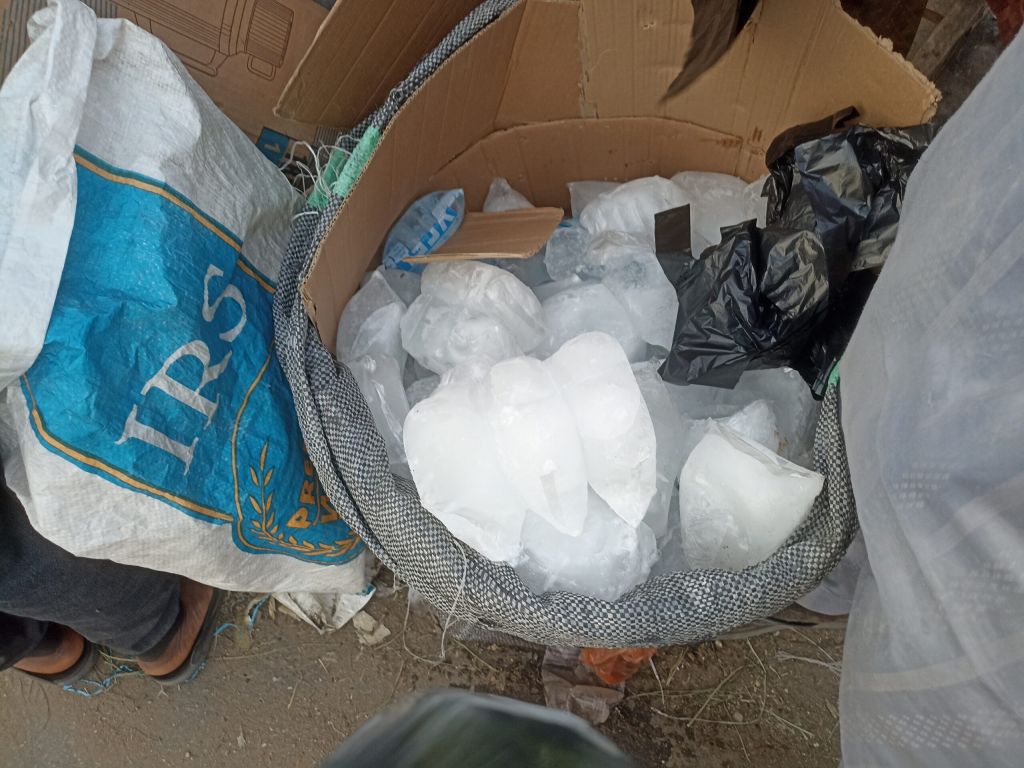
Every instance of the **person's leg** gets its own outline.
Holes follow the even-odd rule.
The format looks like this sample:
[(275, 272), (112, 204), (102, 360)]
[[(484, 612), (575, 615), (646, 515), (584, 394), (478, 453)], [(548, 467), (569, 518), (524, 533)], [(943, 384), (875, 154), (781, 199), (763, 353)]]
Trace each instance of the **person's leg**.
[(6, 669), (22, 659), (30, 655), (40, 647), (43, 642), (49, 628), (48, 622), (41, 622), (36, 620), (0, 613), (0, 670)]
[(178, 618), (180, 606), (180, 579), (176, 576), (104, 561), (75, 557), (38, 534), (31, 525), (19, 501), (6, 487), (0, 473), (0, 521), (4, 532), (0, 539), (0, 612), (41, 622), (51, 622), (70, 627), (92, 641), (128, 655), (143, 655), (166, 637)]
[(107, 561), (75, 557), (36, 533), (19, 501), (6, 486), (0, 465), (0, 525), (4, 526), (0, 542), (0, 669), (13, 664), (25, 671), (49, 674), (59, 671), (84, 654), (83, 636), (97, 644), (107, 646), (124, 655), (138, 657), (141, 669), (154, 677), (176, 680), (198, 666), (206, 651), (217, 603), (214, 589), (173, 575)]

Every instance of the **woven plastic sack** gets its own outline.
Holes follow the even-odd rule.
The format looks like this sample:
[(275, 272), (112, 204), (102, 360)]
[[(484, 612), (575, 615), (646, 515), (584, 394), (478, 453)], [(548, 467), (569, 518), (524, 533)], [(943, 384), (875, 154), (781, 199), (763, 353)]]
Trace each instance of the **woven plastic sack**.
[(321, 481), (337, 510), (386, 566), (421, 593), (445, 618), (445, 625), (466, 621), (490, 630), (548, 645), (604, 647), (650, 646), (698, 642), (779, 611), (810, 591), (838, 562), (856, 531), (856, 520), (839, 417), (839, 393), (835, 385), (827, 391), (816, 436), (816, 465), (827, 481), (806, 522), (773, 557), (743, 572), (695, 571), (665, 575), (650, 580), (611, 603), (565, 592), (536, 595), (526, 588), (510, 566), (489, 561), (459, 542), (420, 503), (413, 483), (390, 473), (384, 445), (351, 373), (323, 346), (305, 311), (298, 291), (319, 245), (396, 111), (450, 55), (515, 3), (511, 0), (489, 0), (470, 13), (391, 93), (385, 104), (337, 144), (349, 155), (346, 163), (320, 191), (329, 191), (321, 208), (310, 208), (297, 217), (275, 297), (275, 329), (278, 353), (292, 389), (306, 444)]
[(0, 457), (9, 483), (39, 533), (74, 554), (178, 573), (211, 585), (245, 591), (341, 592), (368, 599), (363, 545), (319, 493), (313, 466), (306, 460), (288, 387), (272, 349), (272, 294), (298, 196), (284, 177), (219, 110), (162, 42), (125, 19), (100, 19), (78, 0), (52, 0), (28, 26), (33, 41), (0, 89), (0, 264)]

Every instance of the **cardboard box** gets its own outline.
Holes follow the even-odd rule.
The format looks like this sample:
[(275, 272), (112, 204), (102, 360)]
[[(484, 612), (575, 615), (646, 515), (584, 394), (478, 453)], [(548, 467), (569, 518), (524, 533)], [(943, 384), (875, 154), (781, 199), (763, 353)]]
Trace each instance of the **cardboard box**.
[[(280, 161), (292, 140), (333, 142), (337, 132), (316, 120), (300, 121), (275, 116), (274, 107), (328, 13), (333, 0), (84, 0), (101, 18), (124, 17), (153, 33), (167, 44), (189, 68), (191, 74), (223, 112), (257, 143), (270, 160)], [(0, 0), (2, 23), (0, 30), (0, 82), (28, 44), (26, 26), (31, 14), (45, 6), (45, 0)]]
[[(668, 177), (684, 169), (718, 171), (753, 179), (764, 173), (765, 148), (780, 131), (854, 105), (870, 125), (911, 125), (931, 118), (939, 96), (932, 84), (868, 30), (846, 15), (834, 0), (764, 0), (726, 55), (678, 97), (662, 99), (686, 57), (691, 38), (693, 7), (679, 0), (522, 0), (449, 59), (408, 102), (392, 122), (321, 245), (302, 291), (305, 303), (326, 347), (333, 350), (339, 314), (378, 254), (391, 225), (414, 199), (430, 190), (464, 186), (469, 210), (479, 210), (492, 178), (502, 176), (539, 206), (569, 207), (566, 182), (587, 179), (626, 180), (656, 174)], [(412, 25), (420, 4), (402, 0), (376, 0), (378, 24), (358, 50), (342, 47), (341, 33), (359, 20), (344, 16), (359, 9), (365, 0), (341, 0), (292, 82), (309, 82), (314, 72), (303, 69), (331, 49), (347, 64), (334, 70), (318, 69), (318, 89), (284, 94), (283, 102), (297, 119), (332, 118), (354, 125), (370, 108), (373, 94), (385, 93), (394, 72), (390, 25)], [(369, 88), (365, 79), (345, 77), (350, 71), (389, 73)]]

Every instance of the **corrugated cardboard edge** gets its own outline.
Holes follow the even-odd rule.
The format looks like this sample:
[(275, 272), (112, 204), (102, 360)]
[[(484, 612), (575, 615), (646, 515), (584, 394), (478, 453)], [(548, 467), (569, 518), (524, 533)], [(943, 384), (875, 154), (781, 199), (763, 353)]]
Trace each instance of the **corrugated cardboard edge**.
[(450, 240), (430, 254), (406, 259), (407, 263), (424, 264), (437, 262), (503, 258), (514, 259), (523, 259), (531, 257), (543, 247), (564, 217), (562, 208), (545, 207), (492, 213), (467, 213), (461, 226)]
[[(318, 30), (316, 36), (292, 74), (273, 111), (278, 116), (334, 125), (346, 130), (355, 126), (385, 100), (390, 90), (402, 81), (419, 60), (428, 53), (478, 4), (478, 0), (337, 0)], [(362, 30), (362, 35), (357, 37), (353, 32), (371, 23), (376, 25)]]
[[(325, 263), (322, 256), (343, 212), (347, 210), (369, 168), (378, 160), (386, 141), (392, 138), (401, 117), (425, 108), (426, 102), (421, 96), (429, 86), (439, 87), (440, 82), (449, 93), (460, 89), (451, 82), (457, 74), (479, 70), (483, 62), (489, 65), (497, 61), (505, 67), (503, 74), (506, 81), (508, 76), (507, 68), (518, 34), (520, 17), (526, 4), (525, 0), (512, 5), (473, 39), (477, 47), (468, 51), (460, 49), (441, 65), (403, 106), (384, 130), (377, 150), (352, 184), (350, 193), (332, 219), (324, 237), (318, 245), (308, 271), (300, 287), (300, 293), (308, 315), (326, 340), (333, 346), (333, 330), (322, 328), (316, 299), (310, 287), (310, 277)], [(417, 156), (409, 163), (410, 167), (420, 167), (423, 152), (439, 152), (439, 142), (423, 140), (421, 130), (415, 143), (410, 137), (409, 146), (417, 146)], [(491, 131), (504, 94), (504, 83), (500, 89), (489, 89), (488, 95), (494, 97), (493, 112), (489, 125)], [(333, 286), (338, 283), (332, 262), (329, 258), (322, 270), (328, 273), (329, 283)], [(465, 94), (467, 103), (479, 104), (485, 100), (482, 94)], [(394, 200), (394, 187), (387, 189), (388, 200)], [(509, 42), (507, 55), (499, 44), (504, 40)], [(368, 254), (366, 268), (372, 264), (374, 254)], [(405, 201), (406, 206), (416, 198), (415, 194)], [(376, 255), (379, 260), (380, 246), (378, 242)], [(445, 136), (452, 139), (452, 132), (448, 131)], [(515, 32), (509, 40), (508, 32)], [(353, 290), (359, 287), (356, 280)], [(408, 118), (403, 125), (408, 128)], [(424, 189), (419, 194), (429, 191)]]
[(289, 119), (298, 119), (297, 115), (302, 114), (298, 107), (304, 99), (302, 84), (306, 70), (312, 66), (312, 61), (316, 57), (323, 40), (329, 35), (329, 26), (335, 13), (340, 13), (339, 8), (342, 3), (336, 3), (330, 10), (316, 33), (312, 42), (303, 55), (298, 65), (291, 74), (273, 110), (275, 115)]

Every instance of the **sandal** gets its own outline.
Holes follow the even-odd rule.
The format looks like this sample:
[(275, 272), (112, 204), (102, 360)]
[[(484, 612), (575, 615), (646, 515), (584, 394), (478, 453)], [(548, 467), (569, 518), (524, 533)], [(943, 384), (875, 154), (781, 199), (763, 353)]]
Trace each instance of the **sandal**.
[(223, 592), (187, 579), (182, 579), (181, 592), (181, 608), (177, 621), (164, 639), (152, 650), (138, 659), (139, 666), (142, 671), (163, 685), (174, 685), (191, 680), (202, 668), (207, 658), (214, 636), (215, 623)]
[[(77, 683), (94, 668), (99, 659), (99, 651), (96, 645), (92, 643), (70, 628), (56, 624), (50, 624), (40, 645), (35, 652), (14, 664), (14, 668), (24, 674), (37, 679), (60, 686)], [(56, 671), (42, 671), (55, 667)], [(74, 660), (67, 666), (69, 658)]]

